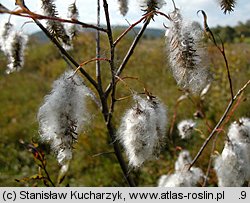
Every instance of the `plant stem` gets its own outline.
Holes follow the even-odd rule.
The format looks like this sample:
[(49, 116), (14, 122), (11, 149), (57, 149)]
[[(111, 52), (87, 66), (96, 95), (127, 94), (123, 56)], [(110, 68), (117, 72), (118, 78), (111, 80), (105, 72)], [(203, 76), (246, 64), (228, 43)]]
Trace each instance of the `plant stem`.
[[(100, 62), (98, 59), (96, 62), (96, 78), (99, 90), (99, 91), (103, 91), (102, 88), (101, 70), (100, 66)], [(98, 29), (96, 32), (96, 58), (100, 58), (100, 32)], [(100, 0), (97, 0), (97, 25), (99, 28), (100, 24)]]
[(226, 109), (221, 117), (219, 121), (214, 128), (208, 137), (205, 141), (195, 157), (191, 163), (188, 169), (190, 169), (195, 163), (201, 155), (203, 151), (206, 147), (209, 142), (213, 137), (225, 119), (226, 119), (229, 112), (235, 101), (248, 86), (250, 83), (250, 79), (237, 93), (231, 100), (228, 105)]
[[(216, 142), (219, 135), (221, 131), (218, 131), (215, 136), (212, 144), (210, 156), (209, 162), (206, 173), (203, 184), (203, 187), (205, 187), (207, 183), (208, 178), (212, 164), (213, 159), (212, 157), (212, 153), (213, 155), (216, 146)], [(227, 118), (221, 128), (222, 129), (224, 129), (224, 127), (228, 122), (235, 111), (239, 105), (241, 101), (243, 95), (241, 94), (238, 99), (236, 103), (229, 114), (228, 114)]]
[[(143, 35), (143, 34), (147, 27), (150, 21), (150, 19), (146, 19), (148, 20), (145, 22), (143, 26), (140, 30), (138, 34), (135, 38), (125, 57), (123, 60), (123, 61), (120, 66), (116, 72), (115, 76), (120, 76), (120, 75), (124, 69), (133, 53), (139, 41)], [(105, 90), (106, 95), (108, 95), (112, 89), (112, 84), (108, 84), (110, 85), (106, 88), (106, 92)]]
[(44, 165), (43, 161), (41, 161), (43, 169), (46, 175), (48, 180), (54, 188), (55, 186), (55, 185), (51, 179), (49, 174), (47, 170), (45, 165)]
[(222, 48), (223, 46), (222, 50), (220, 50), (221, 53), (223, 57), (227, 71), (227, 75), (230, 87), (231, 98), (233, 99), (234, 95), (233, 91), (233, 87), (230, 71), (228, 61), (225, 53), (225, 49), (223, 43), (222, 44)]
[(123, 37), (137, 25), (147, 18), (155, 12), (153, 11), (149, 12), (148, 14), (144, 16), (139, 20), (131, 25), (117, 38), (114, 43), (114, 46), (116, 46)]
[(126, 163), (122, 155), (122, 153), (118, 142), (116, 142), (115, 128), (112, 124), (112, 117), (115, 104), (116, 83), (115, 82), (115, 68), (114, 64), (115, 48), (113, 41), (113, 37), (109, 14), (108, 4), (106, 0), (103, 0), (103, 5), (106, 19), (107, 27), (107, 34), (109, 39), (110, 51), (110, 62), (109, 60), (112, 79), (111, 80), (111, 91), (112, 89), (111, 98), (111, 104), (109, 109), (107, 101), (108, 96), (109, 95), (105, 94), (101, 96), (103, 110), (103, 114), (106, 124), (107, 129), (110, 137), (112, 141), (115, 153), (116, 156), (121, 168), (125, 178), (130, 186), (132, 187), (136, 186), (133, 179), (128, 172), (128, 168)]
[(225, 49), (224, 44), (221, 39), (220, 39), (222, 47), (222, 48), (218, 45), (215, 38), (213, 33), (209, 27), (207, 23), (207, 17), (206, 13), (202, 10), (200, 10), (196, 13), (201, 12), (202, 12), (202, 14), (204, 18), (204, 25), (205, 33), (208, 37), (214, 44), (218, 50), (219, 50), (223, 57), (227, 71), (227, 75), (230, 87), (231, 98), (233, 101), (234, 95), (233, 91), (233, 87), (230, 71), (228, 61), (225, 53)]
[(28, 18), (40, 20), (49, 20), (56, 21), (64, 23), (68, 23), (80, 25), (84, 28), (89, 28), (104, 32), (107, 30), (101, 27), (86, 23), (79, 21), (75, 19), (70, 20), (68, 19), (59, 18), (59, 17), (46, 16), (39, 14), (37, 14), (31, 11), (24, 5), (25, 6), (21, 6), (22, 8), (22, 10), (13, 11), (7, 10), (1, 10), (0, 8), (0, 13), (7, 13), (12, 15), (16, 15), (16, 16)]
[[(80, 66), (69, 54), (61, 45), (50, 33), (37, 19), (33, 18), (32, 18), (37, 25), (45, 34), (56, 46), (60, 51), (62, 55), (64, 55), (77, 69)], [(95, 80), (82, 68), (80, 68), (80, 72), (84, 75), (95, 88), (98, 89), (98, 86)], [(29, 10), (25, 5), (24, 5), (27, 10)]]

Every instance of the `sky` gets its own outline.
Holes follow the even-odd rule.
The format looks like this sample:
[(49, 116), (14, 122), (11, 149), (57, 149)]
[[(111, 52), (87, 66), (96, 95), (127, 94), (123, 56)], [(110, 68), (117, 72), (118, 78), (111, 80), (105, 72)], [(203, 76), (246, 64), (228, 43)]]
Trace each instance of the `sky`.
[[(226, 15), (220, 10), (219, 0), (175, 0), (176, 6), (181, 9), (183, 16), (186, 21), (197, 21), (202, 23), (203, 19), (201, 14), (197, 15), (197, 11), (202, 9), (207, 13), (209, 26), (212, 27), (219, 25), (223, 26), (228, 25), (232, 26), (236, 25), (239, 21), (244, 22), (250, 18), (250, 0), (238, 0), (234, 12)], [(144, 0), (129, 0), (129, 10), (126, 16), (124, 17), (120, 14), (118, 0), (108, 0), (111, 22), (114, 25), (128, 25), (128, 23), (132, 24), (133, 23), (140, 19), (143, 13), (140, 9), (140, 2)], [(96, 20), (96, 8), (97, 0), (76, 0), (80, 15), (80, 21), (87, 23), (95, 24)], [(68, 5), (72, 3), (75, 0), (55, 0), (56, 5), (59, 12), (59, 16), (63, 18), (67, 18), (67, 11)], [(41, 13), (41, 0), (25, 0), (26, 5), (34, 12)], [(155, 18), (155, 22), (150, 23), (150, 27), (157, 28), (163, 28), (163, 23), (167, 25), (168, 23), (164, 17), (160, 16)], [(24, 22), (30, 21), (29, 19), (25, 19), (20, 17), (12, 16), (10, 21), (20, 27), (24, 24)], [(9, 9), (15, 9), (15, 0), (0, 0), (0, 3)], [(28, 33), (31, 33), (39, 30), (34, 24), (29, 23), (24, 26), (23, 30)], [(161, 12), (168, 13), (173, 9), (172, 0), (166, 0), (167, 4), (161, 8)], [(5, 14), (0, 14), (0, 22), (6, 21), (10, 17)], [(101, 17), (101, 23), (105, 24), (105, 19), (103, 10), (102, 8)]]

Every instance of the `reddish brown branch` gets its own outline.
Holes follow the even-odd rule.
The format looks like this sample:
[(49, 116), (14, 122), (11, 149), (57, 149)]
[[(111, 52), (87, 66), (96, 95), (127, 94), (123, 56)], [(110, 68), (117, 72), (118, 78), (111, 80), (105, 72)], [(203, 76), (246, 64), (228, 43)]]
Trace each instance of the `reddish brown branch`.
[(143, 21), (155, 12), (153, 11), (150, 12), (144, 16), (139, 20), (131, 25), (115, 40), (114, 45), (115, 47), (123, 37), (137, 25)]
[(99, 61), (99, 62), (102, 61), (108, 61), (109, 63), (110, 60), (106, 58), (93, 58), (91, 59), (81, 63), (80, 65), (79, 63), (79, 67), (74, 71), (74, 76), (76, 72), (82, 69), (82, 67), (92, 62)]
[[(144, 32), (146, 29), (150, 21), (150, 19), (148, 19), (144, 24), (135, 38), (127, 53), (118, 69), (115, 74), (115, 76), (120, 76), (120, 75), (127, 64), (129, 60), (133, 54), (136, 47), (142, 36), (143, 36)], [(112, 89), (112, 84), (110, 83), (108, 87), (107, 87), (105, 92), (107, 96), (111, 91)]]
[(169, 16), (161, 12), (157, 11), (152, 11), (150, 12), (145, 15), (140, 19), (136, 22), (131, 25), (116, 39), (114, 43), (114, 46), (116, 46), (123, 37), (137, 25), (149, 17), (155, 14), (159, 14), (167, 18), (168, 20), (169, 18)]
[(107, 34), (109, 39), (110, 51), (110, 62), (109, 60), (112, 79), (111, 80), (111, 103), (109, 108), (107, 100), (108, 96), (105, 92), (103, 95), (100, 95), (101, 100), (103, 109), (103, 114), (106, 124), (107, 129), (110, 137), (112, 141), (115, 153), (116, 156), (121, 168), (125, 178), (129, 185), (130, 186), (135, 186), (134, 180), (133, 179), (129, 173), (129, 171), (126, 163), (124, 159), (118, 142), (116, 142), (116, 135), (115, 129), (112, 123), (112, 118), (115, 105), (116, 84), (115, 83), (115, 67), (114, 63), (115, 51), (115, 47), (113, 41), (113, 37), (111, 25), (107, 0), (103, 0), (103, 6), (105, 14), (106, 21), (107, 27)]
[[(96, 78), (99, 90), (100, 91), (103, 93), (102, 81), (101, 72), (101, 67), (100, 62), (98, 59), (96, 62)], [(96, 58), (100, 58), (101, 47), (100, 46), (100, 32), (98, 29), (96, 32)], [(97, 26), (100, 27), (100, 0), (97, 0)]]
[(243, 97), (242, 93), (237, 100), (236, 104), (234, 106), (231, 111), (227, 116), (225, 121), (222, 125), (220, 129), (217, 133), (213, 141), (213, 143), (211, 149), (210, 157), (209, 162), (206, 173), (203, 184), (203, 187), (205, 187), (207, 183), (208, 178), (212, 164), (213, 159), (212, 155), (214, 152), (216, 145), (217, 139), (219, 135), (223, 130), (225, 126), (229, 121), (232, 116), (236, 110), (237, 108), (240, 104), (242, 100), (242, 95)]
[(220, 47), (217, 43), (213, 33), (210, 29), (207, 23), (207, 18), (206, 14), (203, 10), (199, 10), (198, 12), (202, 12), (202, 14), (204, 18), (204, 25), (205, 33), (209, 39), (213, 42), (216, 47), (222, 55), (224, 60), (227, 71), (227, 75), (230, 87), (231, 99), (233, 99), (234, 98), (233, 87), (230, 71), (228, 61), (225, 53), (225, 49), (224, 44), (220, 38), (221, 44), (222, 47)]
[(49, 20), (58, 21), (64, 23), (69, 23), (81, 25), (84, 28), (89, 28), (97, 30), (104, 32), (107, 32), (107, 30), (103, 28), (90, 24), (85, 23), (77, 20), (75, 19), (70, 19), (72, 20), (60, 18), (58, 17), (46, 16), (39, 14), (37, 14), (28, 10), (29, 9), (23, 9), (23, 8), (16, 11), (4, 10), (0, 10), (0, 13), (7, 13), (9, 14), (18, 16), (28, 18), (39, 20)]
[(109, 63), (110, 60), (106, 58), (93, 58), (91, 59), (86, 61), (80, 64), (79, 66), (81, 66), (81, 67), (86, 65), (91, 62), (98, 61), (108, 61)]
[(169, 20), (170, 20), (170, 19), (169, 15), (166, 14), (162, 12), (158, 11), (154, 11), (155, 14), (157, 14), (161, 15)]
[(231, 100), (228, 105), (226, 109), (221, 117), (219, 121), (214, 128), (203, 144), (199, 151), (193, 160), (189, 167), (189, 170), (192, 167), (201, 155), (203, 151), (206, 147), (210, 140), (211, 140), (222, 124), (223, 122), (227, 117), (231, 108), (236, 100), (248, 86), (249, 84), (250, 86), (250, 79), (237, 93)]

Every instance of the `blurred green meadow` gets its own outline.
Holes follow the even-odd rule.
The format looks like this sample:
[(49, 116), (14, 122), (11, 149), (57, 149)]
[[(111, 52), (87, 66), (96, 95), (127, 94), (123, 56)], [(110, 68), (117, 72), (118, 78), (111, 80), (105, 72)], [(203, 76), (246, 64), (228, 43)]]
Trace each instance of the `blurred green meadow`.
[[(25, 55), (25, 65), (21, 71), (6, 75), (5, 71), (7, 63), (6, 57), (0, 52), (0, 186), (43, 186), (43, 182), (39, 180), (22, 181), (23, 178), (37, 174), (39, 170), (31, 152), (28, 151), (22, 143), (38, 143), (40, 149), (44, 152), (48, 171), (53, 181), (56, 181), (60, 167), (48, 145), (40, 143), (36, 117), (39, 107), (42, 103), (45, 95), (50, 92), (53, 81), (59, 77), (68, 67), (55, 47), (50, 42), (42, 42), (35, 37), (29, 40)], [(166, 144), (157, 160), (146, 162), (138, 171), (132, 172), (138, 186), (157, 186), (157, 180), (161, 175), (173, 172), (174, 164), (180, 149), (188, 149), (193, 157), (194, 157), (211, 130), (222, 115), (230, 99), (230, 92), (225, 65), (222, 56), (212, 44), (208, 43), (208, 57), (211, 62), (210, 66), (214, 78), (211, 87), (202, 104), (198, 96), (192, 96), (179, 104), (175, 123), (172, 135), (168, 137)], [(104, 121), (99, 110), (93, 102), (89, 101), (88, 108), (92, 115), (90, 123), (79, 137), (78, 143), (75, 145), (74, 156), (70, 164), (69, 171), (61, 186), (127, 186), (119, 165), (113, 152), (112, 144), (107, 134)], [(183, 93), (177, 86), (168, 68), (165, 40), (163, 37), (144, 37), (139, 43), (122, 76), (136, 77), (140, 80), (126, 79), (126, 85), (138, 92), (143, 92), (144, 87), (162, 100), (168, 110), (168, 130), (174, 113), (177, 100)], [(248, 38), (243, 39), (225, 43), (226, 54), (231, 72), (234, 93), (250, 78), (250, 44)], [(95, 37), (94, 33), (89, 32), (81, 34), (74, 43), (74, 50), (69, 53), (80, 63), (95, 57)], [(229, 123), (241, 117), (250, 117), (250, 87), (245, 92), (240, 103), (224, 129), (218, 137), (216, 151), (221, 152)], [(192, 134), (192, 138), (188, 140), (181, 140), (176, 129), (176, 124), (183, 119), (195, 119), (197, 131)], [(121, 41), (116, 50), (116, 66), (120, 64), (133, 39), (133, 35), (130, 35)], [(121, 117), (131, 104), (131, 98), (116, 103), (114, 121), (115, 126), (119, 127)], [(206, 172), (211, 152), (211, 143), (206, 149), (196, 164)], [(107, 86), (110, 76), (107, 62), (101, 62), (103, 83)], [(117, 97), (121, 98), (130, 95), (130, 91), (123, 83), (119, 83)], [(102, 42), (101, 57), (109, 57), (109, 49), (106, 36), (102, 36)], [(213, 169), (211, 169), (208, 182), (208, 186), (216, 186), (217, 180)], [(95, 62), (83, 67), (95, 78)], [(202, 109), (207, 117), (204, 118), (194, 118), (194, 114)], [(122, 31), (118, 30), (116, 36)]]

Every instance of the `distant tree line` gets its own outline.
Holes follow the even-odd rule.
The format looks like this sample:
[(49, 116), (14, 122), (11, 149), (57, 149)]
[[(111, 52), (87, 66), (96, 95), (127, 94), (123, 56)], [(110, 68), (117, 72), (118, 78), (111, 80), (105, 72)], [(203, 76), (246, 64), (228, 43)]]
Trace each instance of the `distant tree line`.
[(246, 39), (250, 37), (250, 20), (248, 20), (244, 23), (240, 22), (235, 26), (233, 27), (229, 26), (221, 27), (223, 26), (218, 26), (212, 29), (212, 30), (215, 35), (216, 36), (220, 36), (221, 40), (224, 42), (232, 43), (235, 42), (241, 42), (246, 41)]

